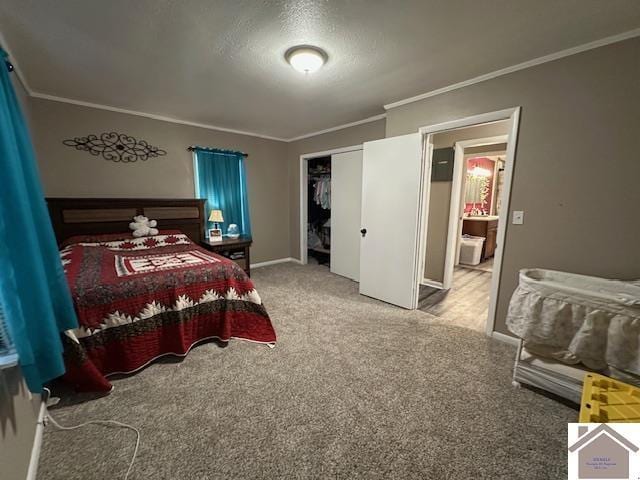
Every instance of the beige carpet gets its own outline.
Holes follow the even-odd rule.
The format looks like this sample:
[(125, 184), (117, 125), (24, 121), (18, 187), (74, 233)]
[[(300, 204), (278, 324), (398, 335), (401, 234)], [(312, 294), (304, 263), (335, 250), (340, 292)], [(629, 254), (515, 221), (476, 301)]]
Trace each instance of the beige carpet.
[[(530, 390), (511, 388), (512, 347), (486, 338), (480, 332), (436, 323), (438, 319), (420, 311), (410, 312), (357, 295), (357, 284), (329, 273), (326, 267), (285, 264), (255, 270), (254, 279), (273, 320), (280, 341), (274, 349), (238, 340), (223, 349), (211, 343), (195, 348), (183, 362), (159, 362), (133, 376), (117, 380), (112, 395), (91, 401), (75, 396), (65, 397), (63, 406), (53, 411), (61, 423), (72, 424), (95, 418), (120, 420), (137, 426), (142, 432), (142, 445), (131, 479), (395, 479), (545, 479), (566, 478), (566, 422), (575, 421), (578, 412)], [(46, 429), (38, 479), (118, 479), (123, 477), (135, 440), (131, 432), (92, 426), (78, 431), (62, 432)]]

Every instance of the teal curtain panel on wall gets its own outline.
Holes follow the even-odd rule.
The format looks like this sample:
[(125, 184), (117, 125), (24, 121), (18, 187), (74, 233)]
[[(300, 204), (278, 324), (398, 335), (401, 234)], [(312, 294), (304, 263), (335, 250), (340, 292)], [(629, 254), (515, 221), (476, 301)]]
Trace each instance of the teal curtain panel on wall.
[(31, 391), (40, 393), (43, 384), (65, 373), (62, 353), (61, 332), (77, 327), (77, 321), (45, 201), (28, 129), (10, 80), (10, 75), (5, 65), (7, 54), (0, 48), (0, 171), (2, 175), (2, 186), (0, 190), (0, 300), (9, 334), (17, 352), (23, 374)]
[(196, 195), (207, 200), (207, 217), (211, 210), (217, 209), (222, 211), (224, 220), (222, 227), (225, 233), (229, 224), (237, 224), (242, 235), (251, 236), (251, 229), (246, 181), (245, 162), (244, 153), (232, 151), (194, 147)]

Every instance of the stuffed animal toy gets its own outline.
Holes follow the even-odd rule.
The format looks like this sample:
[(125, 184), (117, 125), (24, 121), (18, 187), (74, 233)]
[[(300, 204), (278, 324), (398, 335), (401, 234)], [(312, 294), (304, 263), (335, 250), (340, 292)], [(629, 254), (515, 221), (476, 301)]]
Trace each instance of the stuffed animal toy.
[(149, 220), (147, 217), (140, 215), (133, 217), (133, 221), (129, 225), (130, 229), (133, 230), (133, 237), (153, 236), (159, 233), (158, 228), (154, 228), (158, 225), (156, 220)]

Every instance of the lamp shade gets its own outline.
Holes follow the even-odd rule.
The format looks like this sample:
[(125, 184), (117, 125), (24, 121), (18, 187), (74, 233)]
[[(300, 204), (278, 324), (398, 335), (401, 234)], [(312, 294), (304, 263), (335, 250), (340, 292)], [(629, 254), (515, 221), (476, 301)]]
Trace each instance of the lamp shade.
[(221, 210), (211, 210), (210, 216), (209, 217), (209, 221), (214, 222), (224, 222), (222, 212)]

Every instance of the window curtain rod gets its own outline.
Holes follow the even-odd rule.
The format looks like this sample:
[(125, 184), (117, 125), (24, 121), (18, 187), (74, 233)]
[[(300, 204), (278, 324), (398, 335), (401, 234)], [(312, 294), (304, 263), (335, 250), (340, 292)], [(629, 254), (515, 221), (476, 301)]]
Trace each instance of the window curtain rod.
[(194, 145), (187, 147), (187, 151), (195, 151), (199, 150), (212, 152), (221, 154), (234, 155), (241, 155), (245, 157), (249, 156), (248, 154), (240, 151), (227, 150), (223, 149), (219, 149), (210, 147), (206, 147)]

